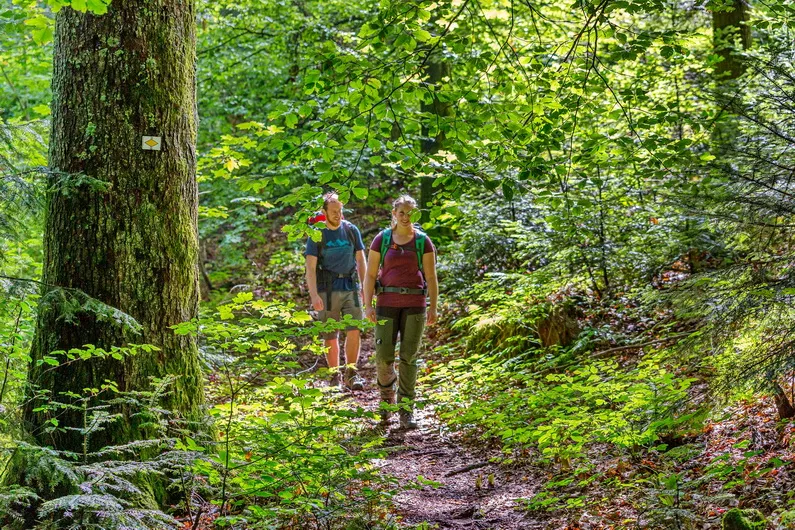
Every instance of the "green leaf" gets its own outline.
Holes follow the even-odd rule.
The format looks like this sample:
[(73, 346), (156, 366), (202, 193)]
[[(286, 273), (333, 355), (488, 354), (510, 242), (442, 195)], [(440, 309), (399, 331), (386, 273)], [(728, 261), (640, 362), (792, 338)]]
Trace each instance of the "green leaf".
[(510, 180), (502, 180), (502, 188), (503, 194), (508, 201), (512, 200), (514, 196), (514, 191), (512, 183)]
[(53, 35), (53, 31), (51, 27), (47, 27), (43, 29), (32, 30), (31, 34), (35, 43), (41, 45), (47, 44), (52, 41)]
[(253, 293), (251, 292), (241, 292), (237, 294), (233, 300), (234, 303), (239, 304), (240, 304), (253, 300)]
[(51, 114), (51, 110), (49, 105), (45, 104), (40, 104), (33, 107), (32, 108), (35, 112), (41, 116), (45, 117), (50, 115)]
[(359, 199), (361, 200), (365, 200), (366, 199), (368, 195), (368, 190), (365, 188), (357, 187), (352, 189), (353, 194)]
[(422, 42), (426, 42), (432, 38), (432, 37), (431, 33), (427, 31), (422, 29), (419, 29), (414, 31), (414, 35), (417, 41)]
[(24, 22), (25, 25), (40, 29), (46, 28), (50, 23), (50, 19), (42, 15), (37, 16), (26, 20)]
[(93, 13), (98, 15), (102, 15), (107, 13), (110, 0), (86, 0), (88, 9)]

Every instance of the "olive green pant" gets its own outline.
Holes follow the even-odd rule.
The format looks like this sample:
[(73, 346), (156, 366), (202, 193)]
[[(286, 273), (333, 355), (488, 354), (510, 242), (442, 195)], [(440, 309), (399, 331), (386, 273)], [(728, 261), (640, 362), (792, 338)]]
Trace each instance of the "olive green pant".
[[(382, 390), (393, 388), (396, 378), (398, 382), (398, 403), (404, 398), (415, 400), (415, 387), (418, 369), (417, 367), (418, 355), (425, 324), (425, 307), (400, 308), (388, 307), (377, 307), (376, 312), (378, 323), (375, 330), (376, 353), (375, 357), (378, 383)], [(395, 345), (400, 334), (399, 363), (399, 377), (395, 371)]]

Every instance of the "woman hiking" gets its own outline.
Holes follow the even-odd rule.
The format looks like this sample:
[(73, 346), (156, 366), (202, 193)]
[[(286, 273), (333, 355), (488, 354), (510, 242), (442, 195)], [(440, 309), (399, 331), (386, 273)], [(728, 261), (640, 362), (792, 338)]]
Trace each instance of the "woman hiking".
[[(438, 285), (435, 262), (435, 248), (429, 237), (413, 225), (410, 215), (417, 205), (416, 200), (405, 194), (393, 202), (391, 228), (384, 230), (377, 235), (370, 246), (364, 292), (365, 315), (371, 322), (378, 322), (375, 328), (377, 381), (382, 403), (390, 405), (395, 403), (395, 384), (397, 383), (400, 425), (402, 429), (417, 429), (413, 413), (417, 372), (417, 356), (425, 324), (433, 324), (437, 319)], [(400, 348), (399, 377), (395, 371), (395, 345), (400, 334)], [(388, 426), (391, 412), (381, 406), (381, 425), (384, 429)], [(430, 300), (426, 315), (426, 295)], [(374, 308), (373, 301), (374, 294), (378, 297)]]

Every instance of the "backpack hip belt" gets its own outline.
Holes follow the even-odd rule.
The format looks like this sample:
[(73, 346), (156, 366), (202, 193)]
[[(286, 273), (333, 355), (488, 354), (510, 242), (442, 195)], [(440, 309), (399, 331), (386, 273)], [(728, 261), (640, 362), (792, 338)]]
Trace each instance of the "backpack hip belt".
[(413, 295), (427, 295), (427, 289), (410, 288), (402, 287), (386, 287), (378, 286), (375, 294), (388, 293), (408, 294)]
[[(353, 282), (354, 288), (353, 292), (356, 293), (359, 289), (359, 280), (357, 271), (355, 270), (350, 273), (346, 274), (335, 273), (324, 269), (318, 269), (318, 289), (320, 292), (322, 286), (326, 294), (326, 311), (331, 311), (333, 287), (333, 280), (338, 279), (351, 278)], [(354, 296), (355, 307), (360, 307), (359, 295)], [(324, 276), (323, 280), (321, 283), (320, 275)]]

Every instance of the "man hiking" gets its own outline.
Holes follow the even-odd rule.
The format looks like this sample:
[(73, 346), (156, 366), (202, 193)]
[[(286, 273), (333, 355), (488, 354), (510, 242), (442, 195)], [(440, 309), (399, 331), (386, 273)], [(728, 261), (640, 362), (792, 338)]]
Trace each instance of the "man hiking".
[[(361, 297), (366, 268), (364, 246), (360, 232), (356, 226), (342, 218), (343, 205), (335, 192), (324, 194), (323, 211), (326, 227), (322, 231), (322, 239), (318, 244), (311, 239), (307, 240), (305, 253), (306, 265), (306, 279), (312, 306), (318, 313), (318, 319), (323, 322), (330, 320), (340, 321), (345, 314), (357, 320), (362, 319)], [(354, 326), (346, 328), (345, 351), (347, 366), (342, 377), (343, 386), (350, 390), (363, 390), (364, 382), (356, 370), (360, 346), (360, 330)], [(328, 367), (334, 371), (331, 382), (332, 386), (340, 386), (339, 358), (340, 350), (338, 332), (324, 334)]]

